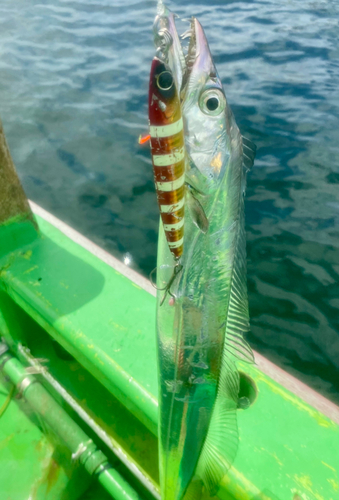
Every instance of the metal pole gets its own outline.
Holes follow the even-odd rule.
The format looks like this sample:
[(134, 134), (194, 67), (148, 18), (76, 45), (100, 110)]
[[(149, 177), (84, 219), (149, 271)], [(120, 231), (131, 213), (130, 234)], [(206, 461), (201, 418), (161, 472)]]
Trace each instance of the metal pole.
[(19, 392), (52, 429), (65, 444), (72, 453), (72, 458), (80, 462), (91, 476), (95, 476), (99, 482), (110, 495), (116, 500), (142, 500), (138, 494), (122, 476), (119, 472), (110, 465), (107, 458), (102, 451), (97, 448), (95, 444), (89, 437), (72, 419), (62, 407), (58, 404), (41, 384), (37, 380), (34, 376), (27, 374), (24, 367), (16, 358), (9, 354), (7, 346), (0, 344), (0, 369), (15, 385)]

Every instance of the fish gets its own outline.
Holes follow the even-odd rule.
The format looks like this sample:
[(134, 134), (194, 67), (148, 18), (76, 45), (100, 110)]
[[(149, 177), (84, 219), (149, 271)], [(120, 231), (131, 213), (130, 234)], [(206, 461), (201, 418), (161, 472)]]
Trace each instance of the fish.
[[(186, 155), (185, 170), (185, 241), (180, 259), (181, 272), (173, 275), (175, 266), (162, 220), (159, 229), (157, 272), (157, 330), (159, 380), (159, 460), (161, 495), (163, 500), (199, 499), (204, 488), (212, 496), (216, 494), (222, 479), (229, 469), (237, 453), (238, 441), (237, 414), (239, 391), (239, 374), (235, 363), (240, 359), (253, 364), (253, 353), (243, 334), (249, 330), (249, 320), (246, 278), (246, 240), (244, 218), (244, 200), (247, 172), (253, 165), (256, 149), (253, 143), (241, 135), (229, 105), (214, 63), (204, 31), (198, 20), (193, 16), (189, 30), (190, 42), (183, 66), (179, 36), (175, 36), (172, 16), (161, 1), (154, 27), (164, 30), (154, 41), (169, 40), (164, 56), (163, 48), (159, 47), (158, 56), (164, 59), (178, 86), (183, 123)], [(196, 221), (200, 219), (194, 207), (200, 207), (208, 223), (203, 232)], [(165, 300), (161, 290), (171, 281), (171, 298)], [(159, 24), (159, 10), (163, 16)]]

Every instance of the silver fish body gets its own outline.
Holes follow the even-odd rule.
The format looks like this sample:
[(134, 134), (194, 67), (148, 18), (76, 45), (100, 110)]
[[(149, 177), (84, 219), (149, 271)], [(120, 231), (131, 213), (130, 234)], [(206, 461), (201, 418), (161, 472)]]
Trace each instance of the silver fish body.
[[(197, 20), (193, 18), (191, 40), (188, 58), (182, 82), (182, 107), (186, 146), (189, 156), (186, 173), (187, 193), (187, 205), (193, 199), (202, 209), (208, 220), (208, 228), (204, 233), (197, 223), (194, 210), (185, 210), (185, 244), (181, 260), (182, 270), (170, 288), (176, 300), (168, 297), (160, 307), (164, 294), (158, 292), (157, 319), (159, 372), (160, 388), (159, 398), (160, 414), (160, 428), (159, 439), (161, 492), (163, 500), (179, 500), (198, 496), (194, 487), (200, 480), (211, 494), (215, 494), (222, 478), (226, 473), (236, 455), (238, 440), (236, 415), (239, 387), (239, 376), (233, 361), (239, 358), (252, 362), (252, 351), (242, 336), (249, 326), (246, 281), (246, 259), (244, 217), (244, 197), (247, 166), (254, 161), (253, 147), (248, 143), (245, 155), (243, 141), (228, 104), (213, 62), (203, 29)], [(157, 286), (160, 290), (173, 276), (173, 262), (162, 227), (159, 229)]]

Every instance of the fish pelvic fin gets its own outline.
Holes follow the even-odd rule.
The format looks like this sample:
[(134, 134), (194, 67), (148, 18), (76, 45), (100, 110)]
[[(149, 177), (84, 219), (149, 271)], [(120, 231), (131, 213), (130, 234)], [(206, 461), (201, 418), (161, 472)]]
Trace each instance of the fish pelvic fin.
[(186, 205), (188, 208), (193, 222), (203, 234), (207, 233), (209, 225), (209, 221), (208, 220), (204, 210), (201, 204), (194, 194), (194, 189), (188, 188), (186, 191)]
[(233, 361), (228, 361), (227, 366), (224, 366), (220, 376), (218, 392), (207, 435), (197, 466), (196, 473), (201, 479), (210, 496), (216, 495), (222, 479), (227, 473), (233, 462), (237, 452), (238, 446), (238, 439), (237, 410), (239, 387), (239, 374)]
[(186, 192), (186, 205), (190, 213), (193, 222), (203, 234), (207, 233), (209, 226), (209, 222), (202, 205), (198, 199), (199, 195), (203, 197), (207, 194), (208, 188), (204, 177), (196, 166), (188, 153), (187, 154), (186, 163), (185, 182), (187, 187)]
[(250, 140), (243, 136), (242, 135), (243, 155), (243, 165), (247, 171), (251, 169), (253, 166), (257, 148), (255, 144)]
[(207, 195), (210, 189), (206, 178), (200, 171), (187, 151), (186, 150), (185, 182), (198, 193), (202, 195)]

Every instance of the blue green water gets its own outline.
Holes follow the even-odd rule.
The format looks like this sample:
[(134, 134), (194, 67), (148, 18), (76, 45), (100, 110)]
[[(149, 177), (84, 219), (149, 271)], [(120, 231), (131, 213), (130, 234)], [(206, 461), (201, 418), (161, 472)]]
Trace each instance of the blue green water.
[[(204, 27), (230, 103), (242, 132), (258, 145), (257, 161), (248, 178), (246, 211), (248, 252), (248, 281), (252, 330), (248, 338), (254, 348), (334, 401), (339, 402), (339, 40), (339, 5), (338, 1), (274, 0), (247, 2), (204, 0), (183, 3), (177, 0), (169, 6), (184, 18), (196, 14)], [(16, 166), (29, 197), (121, 259), (130, 259), (133, 267), (146, 275), (155, 267), (158, 215), (148, 146), (141, 148), (137, 142), (138, 135), (147, 131), (147, 111), (148, 75), (153, 51), (151, 27), (155, 11), (155, 1), (125, 0), (45, 0), (2, 0), (0, 4), (0, 111)]]

